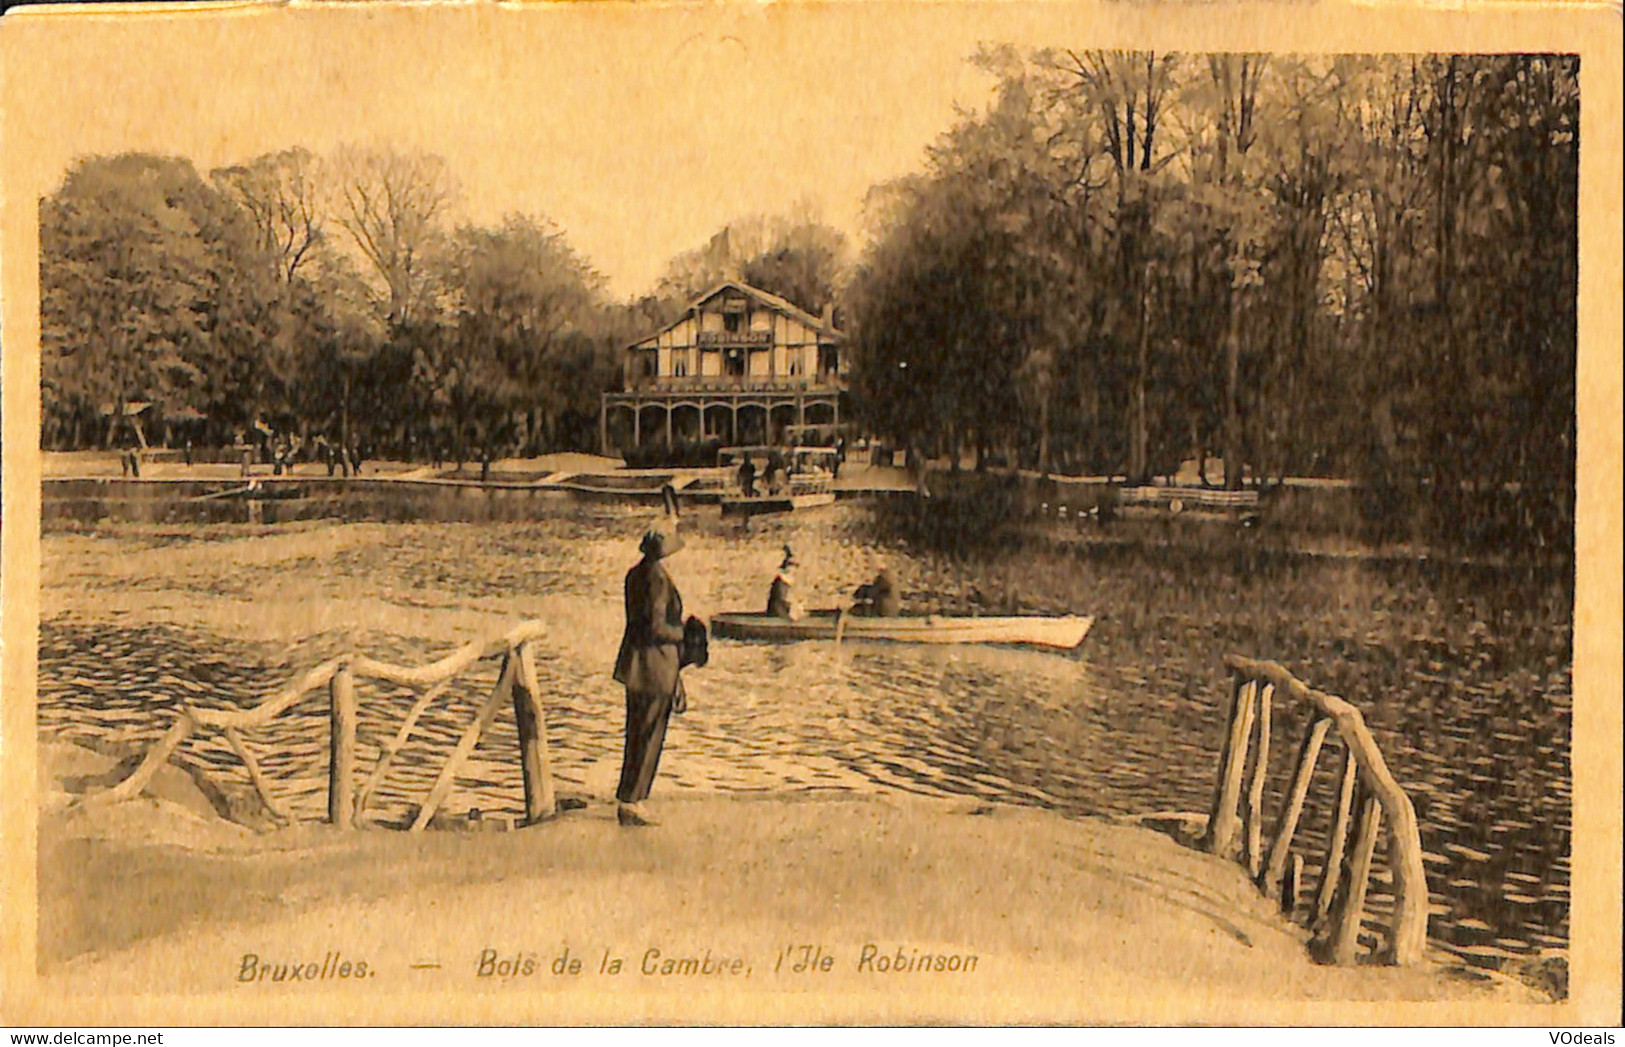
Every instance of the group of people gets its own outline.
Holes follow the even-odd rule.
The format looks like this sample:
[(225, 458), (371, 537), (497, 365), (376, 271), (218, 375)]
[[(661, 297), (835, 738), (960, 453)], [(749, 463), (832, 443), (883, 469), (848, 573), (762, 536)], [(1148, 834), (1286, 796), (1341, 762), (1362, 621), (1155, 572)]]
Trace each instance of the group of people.
[[(706, 625), (697, 618), (685, 618), (681, 596), (663, 562), (683, 547), (674, 512), (647, 530), (639, 544), (641, 559), (628, 571), (624, 581), (625, 626), (612, 677), (625, 688), (625, 726), (622, 765), (616, 792), (618, 823), (629, 828), (657, 825), (645, 808), (658, 767), (671, 715), (684, 713), (687, 701), (681, 673), (685, 667), (707, 663)], [(900, 597), (889, 570), (883, 566), (873, 581), (857, 588), (851, 613), (872, 616), (897, 616), (900, 612)], [(800, 564), (788, 544), (769, 591), (768, 614), (795, 619), (806, 612), (795, 590), (795, 570)]]
[[(872, 582), (857, 586), (849, 612), (854, 615), (869, 617), (897, 617), (900, 613), (900, 596), (889, 569), (883, 564)], [(766, 612), (770, 616), (794, 620), (805, 616), (805, 607), (795, 590), (795, 570), (800, 564), (789, 544), (783, 546), (783, 558), (770, 586)]]
[(745, 497), (756, 497), (759, 493), (756, 481), (761, 480), (762, 488), (768, 495), (778, 495), (794, 474), (808, 471), (810, 457), (812, 466), (823, 465), (828, 466), (833, 479), (838, 479), (841, 465), (845, 458), (845, 438), (838, 439), (833, 450), (825, 453), (801, 451), (788, 454), (776, 448), (769, 451), (760, 474), (753, 458), (749, 453), (744, 455), (735, 475), (736, 482)]
[[(768, 495), (778, 495), (791, 475), (797, 471), (794, 461), (787, 462), (784, 456), (776, 449), (769, 452), (760, 475), (763, 488)], [(756, 485), (758, 472), (752, 456), (746, 454), (737, 471), (736, 480), (745, 497), (756, 497), (759, 492)]]

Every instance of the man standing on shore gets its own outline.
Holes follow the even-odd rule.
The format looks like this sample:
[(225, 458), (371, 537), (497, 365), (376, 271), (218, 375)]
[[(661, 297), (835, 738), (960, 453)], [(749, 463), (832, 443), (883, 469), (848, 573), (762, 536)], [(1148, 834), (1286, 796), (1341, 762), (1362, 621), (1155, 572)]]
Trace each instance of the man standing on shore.
[(624, 826), (653, 826), (641, 804), (650, 792), (659, 762), (669, 718), (674, 710), (681, 711), (684, 699), (680, 668), (681, 645), (684, 638), (684, 621), (681, 597), (661, 561), (683, 547), (674, 516), (646, 532), (639, 546), (644, 558), (627, 573), (624, 586), (625, 628), (613, 676), (626, 689), (626, 715), (623, 763), (617, 794), (619, 823)]

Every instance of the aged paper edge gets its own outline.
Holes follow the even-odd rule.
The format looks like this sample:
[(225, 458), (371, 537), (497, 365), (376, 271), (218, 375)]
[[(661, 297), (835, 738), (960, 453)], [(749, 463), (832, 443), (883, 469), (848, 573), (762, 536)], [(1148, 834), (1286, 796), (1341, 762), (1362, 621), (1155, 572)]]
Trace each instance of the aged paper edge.
[[(1195, 50), (1576, 52), (1581, 55), (1580, 315), (1577, 575), (1574, 648), (1572, 933), (1570, 998), (1560, 1005), (1512, 1008), (1430, 1004), (1250, 1004), (1243, 1014), (1214, 1013), (1209, 1000), (1096, 1001), (1081, 1018), (1075, 1001), (1011, 998), (990, 1023), (1075, 1021), (1170, 1025), (1227, 1020), (1247, 1024), (1517, 1025), (1613, 1024), (1620, 1016), (1621, 683), (1621, 263), (1620, 16), (1617, 9), (1557, 2), (1446, 8), (1418, 3), (1279, 5), (1103, 5), (1048, 3), (1030, 9), (1068, 33), (1086, 22), (1091, 45)], [(118, 997), (50, 995), (35, 975), (35, 697), (40, 505), (37, 186), (24, 177), (29, 158), (9, 146), (40, 103), (33, 86), (5, 78), (0, 106), (0, 318), (3, 322), (4, 438), (3, 645), (0, 739), (0, 1021), (142, 1024), (489, 1024), (624, 1023), (616, 998), (561, 1012), (556, 1001), (513, 994), (333, 994), (248, 1000), (228, 994)], [(955, 1014), (950, 1002), (922, 994), (909, 998), (750, 998), (729, 992), (638, 997), (639, 1021), (699, 1024), (914, 1023)], [(0, 78), (18, 18), (47, 19), (69, 33), (75, 19), (280, 17), (285, 6), (229, 3), (180, 11), (86, 6), (8, 15), (0, 29)], [(421, 5), (379, 5), (368, 12), (408, 33), (429, 31), (440, 12)], [(880, 0), (868, 16), (883, 27), (888, 11), (929, 6), (952, 18), (981, 5)], [(607, 21), (627, 16), (628, 5), (606, 4), (593, 9)], [(742, 3), (706, 6), (747, 16), (762, 5)]]

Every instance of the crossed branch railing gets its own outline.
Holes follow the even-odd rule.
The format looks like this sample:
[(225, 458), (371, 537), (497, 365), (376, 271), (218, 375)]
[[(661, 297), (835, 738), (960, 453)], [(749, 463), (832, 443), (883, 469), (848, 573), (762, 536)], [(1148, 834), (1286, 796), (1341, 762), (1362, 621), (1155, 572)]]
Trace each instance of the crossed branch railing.
[[(1292, 841), (1328, 730), (1335, 725), (1343, 747), (1343, 759), (1327, 854), (1314, 910), (1314, 953), (1323, 961), (1346, 964), (1355, 960), (1375, 846), (1384, 813), (1388, 816), (1389, 860), (1396, 894), (1386, 961), (1402, 965), (1418, 962), (1425, 949), (1428, 893), (1416, 814), (1409, 798), (1393, 778), (1360, 712), (1344, 699), (1310, 688), (1277, 663), (1230, 655), (1224, 661), (1233, 672), (1228, 727), (1220, 760), (1218, 784), (1204, 843), (1209, 852), (1230, 858), (1234, 853), (1267, 896), (1295, 904), (1303, 860), (1292, 852)], [(1308, 707), (1311, 713), (1281, 817), (1266, 859), (1262, 846), (1262, 809), (1269, 756), (1271, 700), (1276, 693)], [(1282, 894), (1291, 865), (1291, 888)]]
[[(115, 803), (136, 797), (188, 736), (205, 729), (219, 730), (243, 764), (262, 802), (280, 821), (294, 821), (287, 808), (280, 802), (240, 731), (266, 725), (315, 690), (328, 689), (330, 737), (328, 820), (339, 829), (355, 825), (420, 718), (461, 672), (480, 661), (502, 657), (497, 683), (464, 730), (417, 811), (411, 831), (424, 830), (449, 793), (457, 773), (504, 704), (512, 699), (517, 722), (527, 824), (554, 816), (557, 806), (546, 735), (545, 716), (534, 663), (534, 644), (546, 631), (540, 622), (529, 621), (496, 638), (471, 642), (436, 662), (417, 667), (401, 667), (351, 653), (323, 662), (259, 705), (247, 710), (203, 709), (184, 702), (173, 723), (128, 777), (112, 788), (88, 797), (82, 803)], [(354, 685), (359, 678), (423, 689), (390, 741), (382, 744), (380, 757), (363, 784), (357, 790), (356, 749), (357, 709)]]

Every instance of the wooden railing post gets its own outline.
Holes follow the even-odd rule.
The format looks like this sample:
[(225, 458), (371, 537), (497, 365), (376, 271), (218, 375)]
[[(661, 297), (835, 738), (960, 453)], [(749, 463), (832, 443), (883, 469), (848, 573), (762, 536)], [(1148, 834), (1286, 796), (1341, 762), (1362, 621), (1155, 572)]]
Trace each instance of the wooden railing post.
[[(1204, 846), (1210, 851), (1229, 858), (1239, 822), (1242, 826), (1241, 861), (1266, 895), (1281, 898), (1283, 910), (1292, 911), (1302, 886), (1301, 857), (1292, 852), (1292, 842), (1327, 733), (1334, 725), (1344, 754), (1326, 857), (1310, 923), (1316, 934), (1315, 955), (1343, 964), (1356, 954), (1373, 856), (1384, 813), (1390, 826), (1387, 864), (1393, 875), (1395, 901), (1386, 960), (1396, 964), (1413, 964), (1423, 956), (1426, 945), (1428, 892), (1414, 805), (1389, 770), (1374, 736), (1357, 708), (1340, 697), (1309, 688), (1279, 664), (1231, 654), (1223, 660), (1233, 673), (1231, 712), (1221, 754), (1220, 776)], [(1272, 698), (1277, 693), (1312, 710), (1279, 823), (1262, 871), (1262, 805), (1267, 777)], [(1256, 697), (1257, 741), (1252, 762), (1246, 760)], [(1234, 810), (1243, 777), (1248, 784), (1240, 819)], [(1290, 867), (1291, 887), (1283, 892), (1282, 882)]]
[(269, 783), (240, 733), (233, 726), (225, 726), (222, 731), (228, 742), (243, 763), (252, 783), (266, 808), (280, 821), (289, 823), (293, 820), (291, 814), (275, 797)]
[(1302, 855), (1296, 852), (1291, 852), (1290, 859), (1284, 880), (1280, 886), (1279, 910), (1290, 920), (1295, 913), (1299, 902), (1299, 896), (1304, 876), (1304, 861)]
[(1429, 897), (1415, 811), (1409, 797), (1401, 793), (1398, 802), (1384, 808), (1388, 818), (1388, 864), (1394, 875), (1395, 909), (1392, 919), (1392, 942), (1388, 960), (1396, 965), (1407, 965), (1419, 962), (1425, 953)]
[(546, 731), (545, 711), (535, 670), (532, 646), (527, 640), (518, 646), (519, 673), (513, 691), (525, 801), (525, 820), (528, 825), (551, 819), (557, 812)]
[(1331, 928), (1327, 952), (1332, 962), (1338, 964), (1354, 963), (1362, 923), (1371, 867), (1381, 816), (1381, 806), (1373, 792), (1362, 787), (1360, 791), (1359, 817), (1347, 863), (1347, 871), (1336, 915)]
[(357, 800), (355, 815), (358, 820), (362, 820), (369, 802), (377, 787), (386, 776), (395, 757), (407, 742), (418, 720), (432, 702), (449, 688), (450, 684), (448, 680), (427, 689), (413, 704), (393, 738), (383, 746), (379, 758), (362, 787)]
[(1249, 734), (1252, 720), (1254, 684), (1237, 672), (1232, 679), (1229, 721), (1220, 760), (1219, 781), (1213, 808), (1210, 814), (1206, 836), (1206, 849), (1211, 853), (1227, 857), (1233, 844), (1238, 825), (1237, 804), (1245, 763)]
[(355, 801), (355, 749), (357, 718), (354, 690), (354, 677), (351, 665), (345, 661), (330, 680), (330, 766), (328, 806), (329, 821), (337, 829), (347, 829), (352, 826)]
[(1280, 889), (1289, 858), (1293, 838), (1314, 773), (1322, 745), (1332, 722), (1328, 717), (1311, 714), (1312, 718), (1301, 745), (1295, 772), (1288, 796), (1287, 805), (1272, 845), (1262, 886), (1267, 897), (1282, 897)]
[(1255, 681), (1253, 685), (1256, 696), (1256, 739), (1251, 776), (1242, 812), (1245, 863), (1249, 877), (1256, 882), (1259, 877), (1262, 860), (1262, 810), (1270, 750), (1271, 700), (1275, 685), (1266, 683), (1261, 686)]
[(166, 763), (177, 748), (192, 732), (196, 725), (188, 709), (183, 709), (169, 729), (149, 751), (131, 775), (109, 790), (85, 796), (77, 801), (77, 805), (86, 806), (120, 802), (133, 798), (141, 792), (160, 768)]
[(1331, 908), (1337, 889), (1347, 842), (1349, 821), (1357, 778), (1357, 766), (1352, 752), (1345, 742), (1339, 789), (1330, 832), (1328, 836), (1328, 849), (1324, 864), (1317, 899), (1315, 920), (1317, 924), (1326, 918)]
[(511, 652), (504, 656), (499, 678), (491, 694), (477, 712), (474, 719), (465, 730), (440, 772), (421, 806), (411, 827), (411, 831), (421, 831), (426, 827), (452, 787), (457, 772), (477, 744), (482, 733), (495, 717), (496, 713), (509, 698), (514, 684), (517, 660)]

